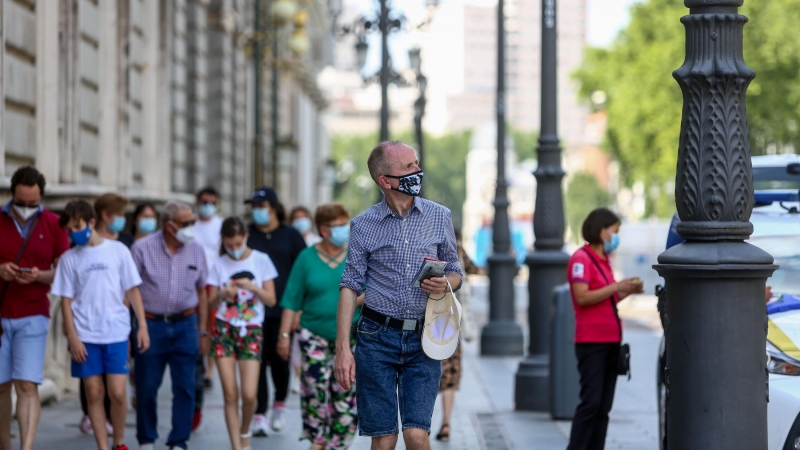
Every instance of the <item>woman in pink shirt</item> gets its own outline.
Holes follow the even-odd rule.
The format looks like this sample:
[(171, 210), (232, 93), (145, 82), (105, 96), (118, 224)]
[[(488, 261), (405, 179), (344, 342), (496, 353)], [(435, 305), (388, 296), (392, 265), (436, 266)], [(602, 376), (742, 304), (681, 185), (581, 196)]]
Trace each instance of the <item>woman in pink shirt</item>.
[(603, 450), (616, 385), (618, 360), (622, 335), (622, 327), (616, 311), (616, 304), (629, 295), (643, 293), (643, 286), (639, 278), (631, 278), (616, 282), (608, 257), (619, 245), (620, 218), (608, 209), (600, 208), (591, 212), (582, 226), (582, 235), (587, 243), (573, 254), (568, 265), (568, 273), (576, 319), (575, 328), (575, 344), (581, 387), (581, 401), (574, 414), (568, 450)]

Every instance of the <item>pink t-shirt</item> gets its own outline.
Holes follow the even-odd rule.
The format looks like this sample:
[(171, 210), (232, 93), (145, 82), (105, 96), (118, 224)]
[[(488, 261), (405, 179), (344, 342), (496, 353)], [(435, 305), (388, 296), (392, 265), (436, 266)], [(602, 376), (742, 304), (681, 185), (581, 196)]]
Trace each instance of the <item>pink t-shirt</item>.
[[(612, 303), (607, 299), (588, 306), (580, 306), (575, 302), (573, 290), (573, 303), (576, 318), (575, 329), (575, 343), (615, 343), (621, 341), (621, 331), (615, 315)], [(590, 291), (599, 289), (616, 282), (608, 258), (598, 255), (590, 246), (586, 245), (573, 254), (569, 262), (567, 276), (572, 289), (573, 283), (587, 283)], [(598, 271), (598, 265), (603, 272)]]

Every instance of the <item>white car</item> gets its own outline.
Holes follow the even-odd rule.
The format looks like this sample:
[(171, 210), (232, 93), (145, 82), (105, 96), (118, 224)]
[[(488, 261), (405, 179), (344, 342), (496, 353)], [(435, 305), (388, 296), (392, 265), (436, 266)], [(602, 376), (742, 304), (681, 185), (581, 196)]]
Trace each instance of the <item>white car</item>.
[[(754, 181), (757, 189), (767, 189), (756, 191), (756, 205), (751, 218), (755, 230), (749, 242), (770, 253), (780, 267), (767, 282), (775, 296), (768, 306), (769, 331), (767, 338), (767, 356), (769, 377), (768, 432), (768, 450), (800, 450), (800, 297), (800, 218), (800, 155), (780, 155), (764, 157), (753, 157)], [(664, 367), (665, 343), (662, 338), (657, 371), (657, 391), (659, 410), (660, 448), (665, 449), (665, 402)], [(677, 236), (672, 234), (668, 241), (674, 243)]]

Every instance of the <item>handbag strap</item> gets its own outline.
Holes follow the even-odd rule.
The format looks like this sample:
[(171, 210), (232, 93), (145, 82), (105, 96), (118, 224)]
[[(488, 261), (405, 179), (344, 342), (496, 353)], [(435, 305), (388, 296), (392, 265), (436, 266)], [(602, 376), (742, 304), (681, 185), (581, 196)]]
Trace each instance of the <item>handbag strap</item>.
[[(33, 218), (31, 223), (30, 223), (28, 231), (18, 252), (13, 263), (17, 265), (21, 259), (29, 241), (32, 235), (33, 235), (41, 213), (39, 213)], [(2, 290), (0, 290), (0, 309), (11, 282), (5, 281)], [(2, 329), (0, 326), (0, 336), (2, 333)], [(12, 216), (11, 220), (14, 220)]]
[[(616, 298), (617, 294), (615, 292), (609, 299), (611, 303), (615, 318), (617, 322), (620, 336), (620, 341), (622, 338), (622, 326), (617, 307), (617, 303)], [(589, 251), (584, 248), (581, 248), (592, 261), (599, 272), (603, 278), (607, 286), (611, 284), (599, 264)]]

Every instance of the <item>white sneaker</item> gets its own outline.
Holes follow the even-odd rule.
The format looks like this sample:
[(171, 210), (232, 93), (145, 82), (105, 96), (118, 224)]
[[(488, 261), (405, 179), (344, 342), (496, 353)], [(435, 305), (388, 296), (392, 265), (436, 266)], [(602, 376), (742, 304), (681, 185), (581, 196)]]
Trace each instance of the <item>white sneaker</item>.
[(112, 424), (108, 421), (106, 421), (106, 430), (109, 436), (112, 436), (113, 434), (113, 428)]
[(300, 380), (295, 376), (293, 376), (292, 375), (290, 384), (291, 388), (291, 392), (294, 394), (300, 394), (301, 390), (300, 384)]
[(265, 416), (261, 414), (256, 414), (252, 421), (251, 428), (251, 432), (254, 437), (268, 437), (268, 424), (267, 420)]
[(285, 425), (285, 417), (284, 419), (285, 411), (285, 407), (274, 407), (271, 417), (271, 428), (276, 432), (281, 432)]
[(92, 426), (91, 421), (88, 415), (84, 415), (79, 425), (79, 430), (84, 434), (93, 434), (93, 430)]

